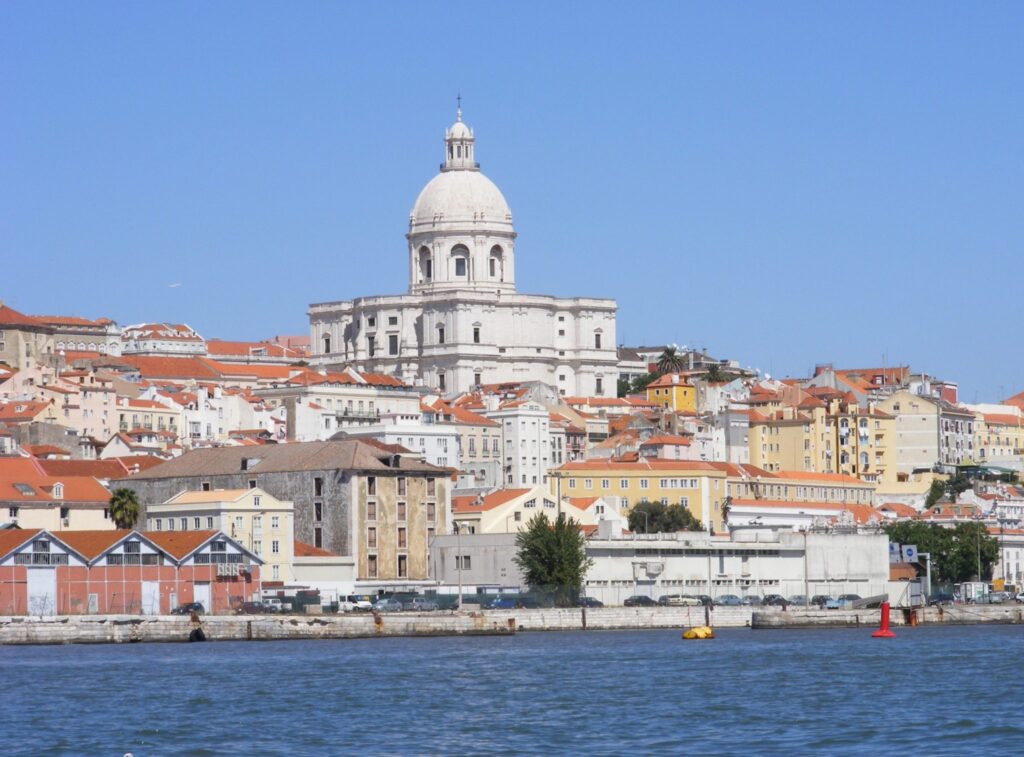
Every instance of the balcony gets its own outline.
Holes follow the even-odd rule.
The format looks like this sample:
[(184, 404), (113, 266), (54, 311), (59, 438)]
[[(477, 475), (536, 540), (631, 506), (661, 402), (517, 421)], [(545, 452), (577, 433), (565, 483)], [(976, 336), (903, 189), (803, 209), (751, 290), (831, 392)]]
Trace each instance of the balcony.
[(380, 416), (379, 410), (358, 410), (346, 408), (343, 412), (336, 414), (336, 420), (339, 425), (346, 423), (359, 422), (375, 422), (379, 420)]

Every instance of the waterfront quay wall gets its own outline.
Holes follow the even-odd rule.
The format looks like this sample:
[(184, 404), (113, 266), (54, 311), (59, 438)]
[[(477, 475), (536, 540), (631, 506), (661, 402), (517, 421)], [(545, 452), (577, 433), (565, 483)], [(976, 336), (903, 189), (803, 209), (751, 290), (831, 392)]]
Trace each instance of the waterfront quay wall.
[[(0, 644), (130, 643), (135, 642), (187, 642), (200, 629), (204, 641), (234, 640), (334, 639), (403, 636), (468, 635), (503, 635), (521, 631), (681, 629), (705, 624), (704, 607), (654, 608), (564, 608), (501, 610), (457, 613), (353, 613), (341, 615), (203, 616), (193, 619), (182, 616), (134, 616), (128, 615), (29, 617), (0, 617)], [(749, 607), (721, 607), (710, 611), (711, 623), (718, 627), (741, 627), (750, 625), (751, 611)]]
[[(927, 625), (944, 624), (948, 625), (999, 624), (1009, 624), (1024, 623), (1024, 606), (1014, 605), (959, 605), (918, 608), (914, 610), (895, 608), (890, 612), (890, 626)], [(756, 629), (868, 627), (875, 628), (879, 627), (881, 610), (877, 609), (851, 610), (817, 610), (791, 609), (786, 612), (764, 611), (754, 611), (750, 625)]]

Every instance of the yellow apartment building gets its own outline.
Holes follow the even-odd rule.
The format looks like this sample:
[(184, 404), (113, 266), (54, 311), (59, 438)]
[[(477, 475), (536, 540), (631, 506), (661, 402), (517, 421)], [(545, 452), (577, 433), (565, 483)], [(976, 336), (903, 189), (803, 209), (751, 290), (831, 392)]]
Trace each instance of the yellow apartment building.
[(676, 412), (694, 413), (696, 409), (696, 389), (686, 381), (686, 377), (678, 373), (667, 373), (655, 380), (646, 387), (647, 401), (664, 409)]

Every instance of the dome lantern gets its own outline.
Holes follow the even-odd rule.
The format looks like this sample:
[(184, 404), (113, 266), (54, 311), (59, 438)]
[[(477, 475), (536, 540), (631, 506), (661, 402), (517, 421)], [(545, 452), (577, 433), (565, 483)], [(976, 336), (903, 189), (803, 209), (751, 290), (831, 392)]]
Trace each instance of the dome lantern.
[(445, 132), (445, 161), (441, 167), (441, 171), (464, 170), (479, 170), (479, 164), (474, 161), (474, 138), (473, 131), (462, 120), (461, 107), (457, 107), (457, 121)]

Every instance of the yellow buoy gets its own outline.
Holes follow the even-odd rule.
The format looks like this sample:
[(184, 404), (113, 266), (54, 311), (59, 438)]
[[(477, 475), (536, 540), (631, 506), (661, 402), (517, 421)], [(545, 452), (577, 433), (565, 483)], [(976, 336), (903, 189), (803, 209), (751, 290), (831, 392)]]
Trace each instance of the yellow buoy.
[(681, 637), (684, 639), (714, 639), (714, 633), (712, 628), (708, 626), (698, 626), (683, 632)]

